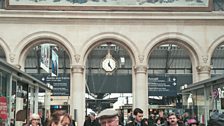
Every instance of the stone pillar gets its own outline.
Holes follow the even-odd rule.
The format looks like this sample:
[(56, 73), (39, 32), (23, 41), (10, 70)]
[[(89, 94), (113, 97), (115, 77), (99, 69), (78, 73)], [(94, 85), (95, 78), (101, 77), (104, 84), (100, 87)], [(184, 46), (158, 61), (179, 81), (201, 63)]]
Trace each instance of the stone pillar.
[(34, 99), (34, 113), (38, 113), (38, 97), (39, 91), (39, 87), (35, 87), (35, 92), (34, 96), (35, 94)]
[(78, 126), (82, 126), (84, 122), (85, 118), (85, 88), (84, 75), (84, 70), (83, 66), (79, 65), (73, 65), (71, 71), (72, 69), (72, 75), (71, 87), (70, 91), (71, 97), (70, 110), (70, 114), (71, 114), (73, 119), (76, 121)]
[(45, 109), (45, 113), (43, 113), (45, 116), (46, 118), (47, 112), (48, 110), (50, 113), (50, 104), (51, 92), (47, 90), (46, 90), (45, 94), (44, 103)]
[(144, 112), (144, 117), (148, 117), (148, 89), (147, 72), (147, 66), (141, 65), (135, 67), (135, 78), (136, 80), (134, 84), (133, 85), (133, 109), (136, 108), (141, 108)]
[(207, 79), (209, 79), (211, 77), (210, 70), (211, 72), (211, 67), (208, 65), (202, 65), (197, 67), (197, 71), (199, 76), (199, 80), (197, 81), (201, 81)]

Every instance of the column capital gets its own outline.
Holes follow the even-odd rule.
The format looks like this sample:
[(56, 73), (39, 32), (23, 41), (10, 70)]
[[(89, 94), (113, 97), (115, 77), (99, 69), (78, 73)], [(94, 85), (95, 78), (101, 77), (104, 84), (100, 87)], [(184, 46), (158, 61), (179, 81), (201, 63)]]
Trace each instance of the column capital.
[(83, 73), (84, 69), (85, 68), (81, 65), (72, 65), (71, 69), (72, 71), (72, 73)]
[(201, 65), (196, 67), (198, 73), (200, 74), (204, 74), (205, 73), (209, 74), (211, 70), (211, 66), (207, 65)]
[(134, 67), (135, 73), (142, 73), (146, 74), (147, 72), (147, 66), (145, 65), (138, 65)]

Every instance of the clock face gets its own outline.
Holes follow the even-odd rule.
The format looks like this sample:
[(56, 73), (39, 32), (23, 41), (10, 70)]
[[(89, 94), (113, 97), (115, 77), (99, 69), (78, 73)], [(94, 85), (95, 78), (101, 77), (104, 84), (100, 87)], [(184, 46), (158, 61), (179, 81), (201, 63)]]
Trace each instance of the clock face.
[(111, 71), (115, 70), (116, 66), (116, 61), (112, 58), (105, 58), (102, 62), (102, 66), (105, 71), (108, 72), (113, 72)]

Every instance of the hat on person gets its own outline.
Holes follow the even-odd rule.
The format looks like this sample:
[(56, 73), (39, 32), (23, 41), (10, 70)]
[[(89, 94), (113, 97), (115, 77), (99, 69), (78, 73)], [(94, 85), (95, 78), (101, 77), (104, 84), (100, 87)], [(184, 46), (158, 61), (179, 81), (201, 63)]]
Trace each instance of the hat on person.
[(198, 124), (198, 122), (194, 119), (190, 119), (186, 121), (188, 122), (186, 123), (191, 124)]
[(117, 116), (118, 116), (118, 112), (114, 110), (110, 109), (106, 109), (102, 111), (98, 114), (97, 118), (101, 119), (110, 118)]
[(89, 115), (93, 116), (97, 116), (96, 115), (94, 112), (90, 112)]
[(30, 120), (40, 119), (40, 116), (38, 114), (34, 113), (30, 116)]

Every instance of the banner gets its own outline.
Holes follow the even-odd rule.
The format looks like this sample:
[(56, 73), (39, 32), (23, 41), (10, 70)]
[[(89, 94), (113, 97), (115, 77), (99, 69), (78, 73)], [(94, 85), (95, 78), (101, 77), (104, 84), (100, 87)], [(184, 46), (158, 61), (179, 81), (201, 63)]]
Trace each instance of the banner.
[(58, 57), (57, 53), (53, 50), (52, 51), (52, 69), (51, 76), (57, 76), (58, 74)]
[(42, 44), (41, 47), (41, 60), (40, 67), (46, 71), (48, 74), (49, 72), (49, 67), (50, 63), (49, 65), (50, 61), (50, 48), (49, 44)]
[(8, 119), (7, 118), (7, 112), (8, 114), (7, 109), (7, 102), (6, 97), (0, 97), (0, 118), (4, 120)]

